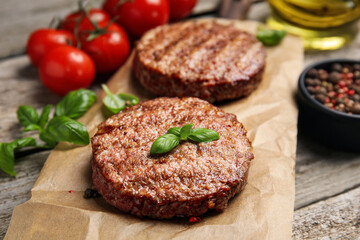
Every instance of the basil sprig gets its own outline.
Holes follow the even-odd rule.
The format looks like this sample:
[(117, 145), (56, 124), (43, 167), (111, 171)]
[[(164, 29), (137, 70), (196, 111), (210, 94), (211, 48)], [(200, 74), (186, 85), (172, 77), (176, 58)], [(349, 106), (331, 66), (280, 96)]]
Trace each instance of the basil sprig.
[(108, 88), (105, 84), (101, 84), (103, 89), (107, 95), (107, 96), (103, 98), (103, 103), (106, 109), (105, 114), (106, 116), (110, 116), (119, 112), (128, 106), (134, 105), (138, 103), (139, 103), (139, 99), (135, 96), (128, 94), (121, 93), (119, 94), (112, 94)]
[(6, 173), (12, 176), (16, 176), (16, 172), (14, 170), (14, 163), (15, 159), (14, 155), (14, 151), (19, 148), (30, 146), (35, 146), (36, 142), (34, 138), (29, 137), (27, 138), (23, 138), (15, 140), (9, 143), (0, 143), (0, 169), (4, 171)]
[(49, 120), (50, 113), (53, 106), (51, 105), (46, 105), (42, 110), (40, 116), (37, 112), (35, 108), (25, 105), (19, 107), (17, 111), (17, 116), (20, 123), (24, 128), (22, 132), (31, 131), (39, 131), (39, 138), (45, 143), (38, 145), (34, 138), (23, 138), (7, 143), (0, 143), (0, 169), (12, 176), (16, 176), (14, 169), (15, 155), (15, 151), (20, 148), (26, 147), (43, 148), (52, 148), (60, 141), (66, 141), (71, 143), (85, 145), (89, 143), (89, 135), (85, 126), (76, 120), (84, 114), (96, 101), (96, 93), (90, 90), (80, 89), (69, 93), (55, 106), (55, 116)]
[(282, 30), (267, 29), (263, 28), (259, 28), (256, 35), (257, 39), (262, 42), (265, 46), (273, 46), (278, 45), (285, 36), (286, 35), (286, 31)]
[(96, 93), (93, 91), (85, 89), (81, 89), (79, 90), (70, 92), (56, 105), (55, 114), (57, 116), (66, 116), (72, 119), (77, 119), (84, 115), (87, 110), (96, 102)]
[(176, 147), (181, 141), (186, 141), (190, 140), (196, 142), (208, 142), (216, 140), (220, 138), (219, 134), (215, 131), (210, 129), (204, 128), (196, 128), (192, 129), (194, 124), (193, 123), (185, 125), (181, 128), (178, 127), (170, 128), (165, 135), (158, 137), (151, 146), (150, 155), (161, 154), (166, 153), (170, 151)]

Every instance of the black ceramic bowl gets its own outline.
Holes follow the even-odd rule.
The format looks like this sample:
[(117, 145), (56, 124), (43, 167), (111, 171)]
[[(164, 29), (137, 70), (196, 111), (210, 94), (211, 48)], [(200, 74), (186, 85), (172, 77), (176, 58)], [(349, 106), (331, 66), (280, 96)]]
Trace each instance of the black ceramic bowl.
[(316, 63), (307, 67), (300, 76), (298, 83), (298, 95), (297, 93), (299, 108), (299, 131), (322, 143), (337, 149), (360, 152), (360, 114), (349, 114), (330, 109), (313, 98), (306, 88), (305, 81), (306, 74), (311, 68), (320, 69), (324, 69), (328, 71), (331, 69), (332, 64), (336, 63), (352, 65), (356, 63), (359, 64), (359, 61), (339, 59), (337, 60), (330, 60)]

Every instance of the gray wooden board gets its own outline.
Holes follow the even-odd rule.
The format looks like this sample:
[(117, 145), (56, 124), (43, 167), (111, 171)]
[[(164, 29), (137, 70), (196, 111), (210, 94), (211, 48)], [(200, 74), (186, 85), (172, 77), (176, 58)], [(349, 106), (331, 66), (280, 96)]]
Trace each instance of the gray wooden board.
[(360, 187), (343, 194), (339, 195), (317, 203), (301, 209), (295, 212), (293, 227), (293, 239), (297, 239), (301, 240), (308, 239), (334, 239), (351, 240), (360, 239)]
[[(355, 239), (360, 237), (359, 228), (359, 213), (360, 171), (360, 156), (356, 154), (334, 151), (315, 142), (300, 133), (298, 139), (296, 177), (296, 192), (295, 209), (293, 238), (298, 239), (316, 238), (331, 239), (341, 238), (346, 239)], [(61, 99), (54, 95), (42, 86), (36, 69), (30, 66), (26, 56), (19, 56), (0, 61), (0, 142), (10, 141), (21, 136), (16, 119), (16, 110), (19, 105), (26, 104), (36, 107), (38, 110), (46, 104), (50, 103), (54, 104)], [(30, 195), (30, 190), (49, 152), (48, 151), (30, 155), (16, 161), (15, 170), (19, 173), (16, 178), (9, 177), (0, 172), (0, 240), (4, 236), (10, 220), (13, 207), (29, 199)], [(34, 14), (42, 15), (49, 19), (57, 12), (67, 12), (68, 7), (74, 9), (66, 4), (62, 5), (66, 0), (47, 1), (33, 0), (31, 6), (20, 6), (18, 14), (26, 16), (21, 21), (29, 21), (29, 26), (38, 27), (33, 24), (33, 17), (22, 11), (26, 9), (33, 9)], [(305, 58), (305, 66), (315, 61), (337, 58), (360, 58), (360, 34), (358, 34), (357, 39), (350, 45), (340, 50), (316, 53), (306, 53)], [(16, 14), (12, 8), (21, 2), (18, 0), (12, 1), (3, 1), (0, 5), (1, 32), (3, 37), (5, 32), (13, 34), (10, 30), (6, 30), (10, 25), (3, 20), (6, 15)], [(252, 9), (249, 14), (251, 19), (262, 19), (268, 12), (267, 4), (261, 4)], [(14, 45), (18, 50), (21, 42), (12, 45), (12, 41), (5, 42), (0, 38), (0, 57), (5, 55), (1, 51), (8, 51), (6, 55), (10, 54)], [(99, 79), (92, 88), (98, 90), (100, 81), (104, 81), (108, 78)], [(30, 28), (24, 27), (25, 35), (29, 34)], [(47, 3), (39, 8), (39, 2)], [(22, 0), (21, 5), (30, 5)], [(261, 8), (265, 11), (254, 11)], [(20, 20), (12, 24), (20, 24)], [(337, 218), (341, 220), (328, 220)], [(306, 231), (310, 232), (306, 236)]]

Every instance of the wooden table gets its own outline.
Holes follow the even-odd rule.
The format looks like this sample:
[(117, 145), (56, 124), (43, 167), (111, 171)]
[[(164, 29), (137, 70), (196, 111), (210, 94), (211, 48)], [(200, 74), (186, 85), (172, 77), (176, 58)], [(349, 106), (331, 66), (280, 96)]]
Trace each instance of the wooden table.
[[(360, 154), (337, 151), (321, 145), (299, 132), (296, 159), (296, 187), (295, 208), (293, 226), (293, 239), (360, 239)], [(38, 0), (30, 2), (17, 0), (0, 3), (0, 30), (1, 34), (0, 43), (0, 114), (0, 142), (8, 142), (20, 137), (20, 126), (16, 119), (16, 110), (19, 105), (27, 104), (39, 109), (46, 104), (56, 104), (60, 99), (42, 86), (37, 70), (29, 64), (27, 56), (23, 54), (26, 40), (29, 33), (34, 29), (45, 26), (54, 15), (62, 16), (75, 7), (76, 3), (72, 0), (58, 0), (48, 1)], [(16, 178), (10, 177), (0, 171), (0, 239), (4, 237), (10, 221), (13, 207), (26, 201), (30, 198), (30, 190), (40, 171), (50, 151), (43, 151), (21, 157), (16, 160), (15, 170), (18, 174)], [(305, 65), (324, 59), (343, 58), (360, 59), (360, 31), (356, 39), (348, 46), (337, 51), (305, 53)], [(264, 21), (270, 12), (269, 8), (266, 3), (254, 4), (249, 14), (250, 19)], [(100, 83), (106, 81), (108, 77), (98, 77), (92, 88), (98, 91)], [(206, 3), (208, 10), (212, 8), (210, 3)]]

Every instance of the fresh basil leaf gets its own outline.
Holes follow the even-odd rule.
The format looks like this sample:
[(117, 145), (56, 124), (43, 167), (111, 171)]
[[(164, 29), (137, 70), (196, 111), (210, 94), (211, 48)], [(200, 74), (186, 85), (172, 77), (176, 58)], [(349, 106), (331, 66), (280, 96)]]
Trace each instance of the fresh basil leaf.
[(105, 84), (102, 84), (102, 87), (105, 92), (107, 95), (104, 99), (103, 97), (103, 102), (105, 106), (108, 110), (114, 114), (118, 113), (119, 112), (123, 109), (124, 109), (126, 105), (125, 100), (124, 100), (117, 95), (112, 94), (108, 88)]
[(43, 134), (43, 137), (57, 141), (65, 141), (70, 142), (76, 144), (81, 144), (85, 145), (89, 143), (89, 135), (86, 127), (82, 124), (68, 117), (64, 116), (57, 116), (50, 120), (45, 131), (45, 134)]
[(134, 105), (139, 103), (139, 98), (135, 96), (130, 94), (121, 93), (117, 94), (121, 99), (125, 100), (127, 106), (128, 104), (129, 106)]
[(46, 143), (46, 146), (45, 147), (51, 148), (55, 147), (57, 142), (55, 138), (54, 140), (54, 137), (53, 137), (48, 133), (44, 130), (42, 131), (40, 131), (39, 137), (42, 141)]
[(285, 36), (286, 35), (286, 31), (282, 30), (264, 29), (259, 29), (256, 36), (259, 41), (261, 41), (264, 45), (269, 46), (273, 46), (278, 45)]
[(115, 114), (119, 112), (123, 109), (124, 109), (126, 105), (124, 100), (117, 96), (118, 95), (114, 95), (112, 96), (106, 96), (103, 100), (103, 102), (107, 109), (111, 111), (114, 115)]
[(177, 127), (172, 127), (174, 128), (170, 128), (167, 132), (167, 133), (177, 135), (175, 136), (180, 137), (180, 134), (181, 128)]
[(150, 153), (151, 155), (156, 154), (160, 154), (165, 153), (170, 151), (178, 145), (180, 140), (176, 135), (172, 134), (166, 134), (161, 136), (155, 140), (151, 147)]
[(15, 143), (15, 148), (21, 148), (31, 146), (36, 146), (36, 140), (34, 138), (30, 137), (28, 137), (24, 138), (18, 139), (12, 142), (14, 145)]
[(196, 129), (192, 129), (188, 137), (190, 139), (193, 141), (198, 142), (209, 142), (214, 140), (218, 140), (220, 138), (218, 133), (215, 131), (210, 129), (202, 128), (194, 128)]
[(12, 176), (16, 176), (16, 172), (14, 170), (14, 144), (10, 143), (0, 143), (0, 169), (4, 171), (6, 173)]
[(37, 114), (36, 109), (30, 106), (25, 105), (21, 105), (17, 110), (17, 116), (19, 121), (21, 125), (25, 127), (31, 124), (37, 124), (39, 119), (38, 112)]
[(12, 176), (16, 176), (16, 172), (14, 170), (14, 163), (15, 161), (14, 152), (16, 148), (24, 147), (29, 146), (35, 146), (36, 142), (34, 138), (29, 137), (27, 138), (18, 139), (12, 142), (8, 143), (0, 143), (0, 169), (4, 171), (6, 173)]
[(51, 110), (52, 105), (49, 104), (45, 106), (42, 111), (37, 124), (39, 124), (37, 125), (41, 127), (39, 128), (44, 128), (47, 123), (49, 119), (49, 115)]
[(35, 124), (30, 124), (26, 126), (22, 131), (23, 132), (32, 131), (39, 130), (37, 131), (41, 130), (41, 127), (39, 125)]
[(181, 128), (180, 133), (180, 139), (185, 141), (186, 140), (187, 140), (189, 134), (191, 129), (192, 128), (194, 124), (192, 123), (187, 125), (186, 125)]
[(90, 90), (84, 89), (80, 89), (78, 90), (72, 91), (67, 94), (56, 106), (55, 112), (55, 116), (64, 116), (68, 117), (72, 119), (77, 119), (85, 114), (86, 111), (94, 104), (96, 100), (96, 96), (95, 92)]

